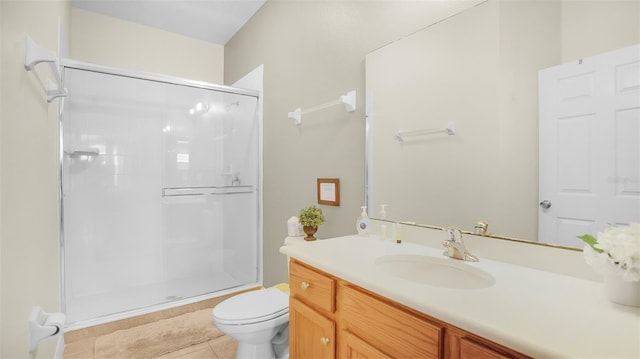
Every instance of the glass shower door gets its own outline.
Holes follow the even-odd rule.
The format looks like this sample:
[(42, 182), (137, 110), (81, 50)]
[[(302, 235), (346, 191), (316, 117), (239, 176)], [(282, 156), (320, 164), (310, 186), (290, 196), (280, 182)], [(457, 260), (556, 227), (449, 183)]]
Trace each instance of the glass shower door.
[[(258, 122), (245, 119), (257, 119), (257, 98), (217, 92), (205, 92), (199, 89), (170, 89), (169, 99), (170, 109), (164, 123), (163, 200), (165, 235), (165, 263), (168, 293), (171, 298), (191, 297), (210, 291), (211, 286), (222, 288), (230, 288), (249, 282), (257, 282), (257, 250), (258, 222), (257, 192), (258, 184)], [(188, 110), (179, 104), (190, 103)]]
[(259, 135), (256, 97), (71, 68), (65, 68), (65, 85), (70, 93), (64, 102), (62, 117), (62, 236), (64, 307), (69, 323), (76, 323), (183, 299), (207, 295), (223, 290), (261, 282), (258, 262), (260, 257)]

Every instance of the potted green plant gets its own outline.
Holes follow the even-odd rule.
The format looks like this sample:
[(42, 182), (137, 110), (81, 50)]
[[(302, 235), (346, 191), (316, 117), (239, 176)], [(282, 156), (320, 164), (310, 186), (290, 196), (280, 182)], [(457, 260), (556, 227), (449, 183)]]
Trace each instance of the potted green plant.
[(308, 241), (317, 240), (314, 236), (320, 224), (324, 223), (324, 218), (323, 213), (321, 209), (314, 206), (310, 206), (300, 211), (299, 219), (299, 223), (303, 226), (303, 230), (307, 235), (304, 239)]

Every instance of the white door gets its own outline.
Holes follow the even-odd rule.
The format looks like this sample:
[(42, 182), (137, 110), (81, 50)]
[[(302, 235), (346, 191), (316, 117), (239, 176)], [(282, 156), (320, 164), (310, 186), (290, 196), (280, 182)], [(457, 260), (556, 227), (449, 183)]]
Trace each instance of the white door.
[(575, 236), (588, 233), (594, 235), (611, 224), (626, 224), (640, 221), (640, 44), (577, 61), (539, 71), (539, 177), (539, 241), (580, 248), (585, 244)]

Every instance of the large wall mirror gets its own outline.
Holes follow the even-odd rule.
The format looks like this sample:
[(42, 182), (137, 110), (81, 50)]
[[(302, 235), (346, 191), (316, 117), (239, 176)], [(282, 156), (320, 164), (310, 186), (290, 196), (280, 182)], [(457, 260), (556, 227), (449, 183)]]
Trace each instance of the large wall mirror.
[(479, 221), (488, 223), (487, 234), (582, 248), (578, 235), (597, 232), (606, 226), (640, 221), (640, 14), (640, 2), (607, 0), (583, 1), (488, 0), (368, 54), (366, 59), (367, 121), (367, 198), (370, 216), (377, 218), (381, 204), (387, 204), (387, 219), (445, 227), (454, 226), (472, 232)]

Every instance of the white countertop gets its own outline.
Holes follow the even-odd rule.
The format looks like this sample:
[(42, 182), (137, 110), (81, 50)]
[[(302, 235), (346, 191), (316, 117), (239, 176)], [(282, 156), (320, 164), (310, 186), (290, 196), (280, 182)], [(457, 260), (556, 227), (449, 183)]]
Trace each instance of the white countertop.
[(355, 235), (300, 243), (281, 247), (280, 252), (326, 272), (431, 316), (536, 358), (640, 358), (640, 308), (618, 305), (605, 299), (603, 283), (482, 258), (477, 263), (463, 262), (468, 265), (484, 270), (495, 278), (495, 284), (487, 288), (475, 289), (461, 289), (437, 287), (405, 280), (387, 272), (375, 264), (375, 259), (383, 255), (398, 254), (418, 254), (444, 258), (442, 249), (405, 242), (400, 244), (374, 236), (364, 237)]

